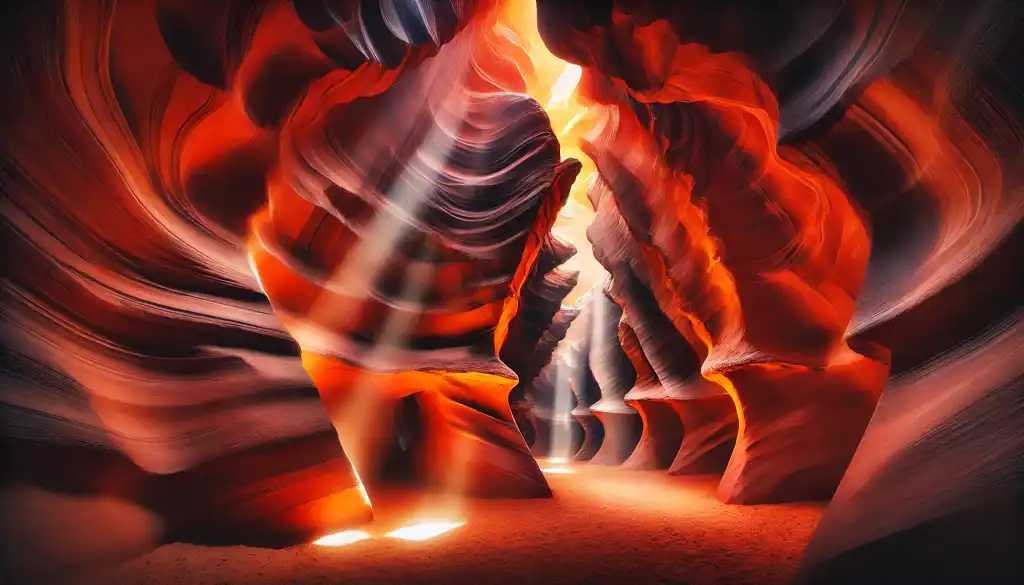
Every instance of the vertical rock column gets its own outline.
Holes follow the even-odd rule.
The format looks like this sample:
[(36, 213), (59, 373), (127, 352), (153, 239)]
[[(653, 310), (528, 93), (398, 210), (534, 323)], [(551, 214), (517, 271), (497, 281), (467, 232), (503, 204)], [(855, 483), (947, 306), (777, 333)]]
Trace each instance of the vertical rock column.
[[(730, 398), (722, 387), (701, 377), (698, 350), (705, 349), (696, 337), (692, 324), (679, 310), (680, 305), (665, 281), (657, 279), (657, 265), (644, 252), (644, 248), (633, 237), (608, 184), (603, 179), (596, 181), (588, 193), (597, 215), (587, 231), (596, 257), (609, 271), (611, 276), (609, 293), (623, 311), (620, 327), (620, 341), (638, 373), (636, 384), (623, 399), (641, 414), (643, 421), (643, 435), (637, 450), (627, 463), (630, 468), (671, 467), (672, 473), (699, 473), (724, 470), (735, 439), (736, 415)], [(637, 187), (621, 181), (617, 187), (621, 190)]]
[(624, 322), (620, 324), (619, 335), (623, 350), (630, 359), (637, 374), (633, 388), (624, 397), (624, 402), (636, 410), (641, 417), (642, 425), (642, 434), (634, 451), (622, 466), (629, 469), (659, 469), (668, 467), (678, 452), (683, 435), (683, 427), (679, 417), (667, 401), (659, 399), (664, 396), (664, 391), (651, 365), (644, 354), (634, 330)]
[(619, 340), (619, 325), (622, 309), (607, 296), (602, 287), (594, 291), (594, 298), (590, 307), (592, 330), (588, 356), (589, 367), (600, 391), (600, 399), (590, 406), (590, 411), (601, 422), (604, 432), (603, 440), (599, 449), (592, 459), (592, 463), (606, 465), (617, 465), (623, 463), (630, 455), (637, 444), (642, 430), (642, 422), (638, 413), (622, 399), (633, 386), (635, 371)]

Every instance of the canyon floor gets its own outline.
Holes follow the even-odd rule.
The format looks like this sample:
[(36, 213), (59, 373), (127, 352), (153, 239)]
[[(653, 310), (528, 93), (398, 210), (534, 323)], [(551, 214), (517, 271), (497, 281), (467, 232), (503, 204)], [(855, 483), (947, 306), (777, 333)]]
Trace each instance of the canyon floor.
[[(715, 499), (716, 477), (671, 477), (659, 471), (641, 472), (581, 465), (572, 467), (572, 473), (554, 473), (547, 475), (555, 496), (546, 500), (473, 500), (432, 510), (437, 499), (408, 492), (381, 493), (374, 496), (376, 520), (362, 529), (372, 537), (340, 547), (305, 545), (279, 550), (239, 547), (207, 547), (179, 544), (167, 545), (112, 568), (81, 573), (69, 582), (79, 585), (142, 584), (165, 585), (301, 583), (362, 584), (516, 584), (625, 583), (705, 584), (718, 583), (768, 585), (785, 583), (791, 578), (823, 510), (823, 502), (762, 506), (728, 506)], [(392, 530), (416, 522), (419, 517), (463, 521), (463, 525), (427, 541), (408, 541), (384, 536)]]

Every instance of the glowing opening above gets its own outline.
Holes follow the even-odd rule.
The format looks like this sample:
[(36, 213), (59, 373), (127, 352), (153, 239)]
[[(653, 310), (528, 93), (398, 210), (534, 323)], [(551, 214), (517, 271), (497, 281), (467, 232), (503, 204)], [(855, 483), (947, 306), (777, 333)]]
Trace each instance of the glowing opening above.
[(582, 67), (572, 64), (566, 64), (565, 68), (551, 88), (551, 97), (547, 104), (546, 108), (551, 108), (557, 105), (563, 104), (567, 104), (582, 76)]
[(450, 531), (464, 525), (464, 522), (426, 522), (397, 529), (387, 534), (387, 536), (404, 540), (421, 541), (430, 539)]
[(561, 266), (565, 270), (578, 272), (577, 284), (563, 301), (571, 305), (597, 282), (603, 271), (593, 255), (585, 230), (595, 216), (586, 192), (596, 174), (596, 165), (583, 151), (583, 138), (595, 123), (586, 115), (591, 105), (577, 90), (584, 77), (584, 71), (581, 66), (564, 61), (549, 50), (540, 35), (536, 0), (502, 0), (497, 17), (497, 25), (512, 36), (529, 56), (529, 66), (520, 66), (525, 84), (525, 92), (542, 105), (550, 121), (552, 130), (557, 132), (562, 161), (572, 156), (583, 165), (570, 190), (569, 200), (560, 212), (552, 231), (555, 236), (575, 246), (578, 251)]

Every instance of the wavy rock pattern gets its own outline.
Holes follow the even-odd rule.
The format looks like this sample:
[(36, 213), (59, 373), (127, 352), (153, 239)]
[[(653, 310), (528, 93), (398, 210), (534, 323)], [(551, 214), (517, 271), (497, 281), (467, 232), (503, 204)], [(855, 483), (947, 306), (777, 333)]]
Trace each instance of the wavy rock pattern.
[[(736, 435), (736, 415), (730, 399), (722, 388), (700, 376), (698, 359), (689, 342), (662, 310), (654, 290), (658, 290), (666, 308), (674, 306), (670, 291), (656, 277), (641, 248), (631, 236), (610, 189), (602, 179), (589, 192), (597, 212), (595, 220), (588, 228), (597, 259), (611, 269), (610, 294), (623, 311), (619, 332), (620, 342), (638, 374), (634, 387), (624, 396), (624, 400), (639, 412), (643, 420), (643, 434), (637, 449), (626, 464), (630, 469), (669, 468), (670, 473), (701, 473), (723, 469)], [(677, 317), (677, 322), (690, 338), (694, 337), (691, 324)]]
[[(642, 2), (539, 2), (541, 32), (553, 52), (586, 68), (581, 89), (592, 102), (589, 153), (602, 176), (589, 193), (598, 213), (589, 233), (597, 257), (612, 275), (612, 294), (623, 308), (622, 339), (638, 370), (655, 369), (656, 359), (637, 351), (643, 321), (673, 325), (657, 335), (668, 342), (681, 336), (696, 353), (702, 377), (728, 391), (738, 412), (737, 442), (718, 493), (728, 502), (758, 502), (826, 496), (837, 486), (872, 414), (889, 369), (889, 347), (899, 369), (928, 352), (883, 342), (887, 321), (914, 308), (979, 264), (1021, 220), (1018, 180), (1006, 157), (1020, 152), (1019, 125), (992, 126), (1008, 115), (1005, 90), (994, 83), (982, 96), (962, 91), (978, 85), (981, 55), (996, 56), (1010, 33), (998, 16), (1012, 16), (1011, 8), (915, 7), (901, 11), (889, 3), (796, 3), (770, 11), (738, 5), (729, 10), (694, 3)], [(663, 466), (667, 447), (655, 448), (655, 436), (677, 437), (672, 418), (647, 414), (646, 442), (630, 466)], [(649, 376), (642, 376), (633, 397), (659, 391)], [(901, 232), (883, 206), (905, 223), (913, 216), (922, 227)], [(629, 317), (645, 304), (661, 316)], [(977, 42), (980, 53), (963, 55), (955, 49)], [(785, 23), (759, 34), (744, 34), (774, 21)], [(960, 46), (943, 45), (942, 35), (954, 32)]]
[[(1018, 369), (1024, 346), (1020, 312), (979, 334), (954, 353), (895, 376), (883, 397), (853, 461), (806, 553), (797, 583), (832, 583), (841, 575), (865, 580), (888, 578), (928, 579), (943, 583), (977, 579), (984, 582), (1009, 583), (1021, 576), (1013, 535), (1020, 535), (1020, 525), (1014, 518), (1021, 498), (1024, 467), (1018, 456), (1024, 446), (1020, 423), (1024, 420), (1023, 383)], [(942, 556), (926, 563), (920, 549), (945, 551)]]
[[(538, 445), (538, 421), (534, 411), (536, 407), (531, 390), (552, 364), (556, 348), (563, 339), (578, 313), (574, 308), (565, 307), (558, 310), (538, 342), (528, 361), (529, 366), (523, 373), (517, 373), (518, 381), (511, 394), (510, 401), (517, 426), (531, 448), (531, 452), (535, 452), (534, 447), (541, 451), (545, 449), (543, 442)], [(554, 396), (554, 379), (545, 378), (539, 385), (549, 385), (546, 394)], [(549, 439), (551, 431), (548, 424), (540, 423), (546, 429), (541, 433), (544, 440)], [(547, 375), (554, 375), (553, 371)], [(539, 365), (541, 371), (537, 371)]]
[[(269, 142), (241, 111), (230, 112), (231, 95), (217, 86), (220, 74), (239, 65), (251, 40), (257, 48), (266, 34), (251, 29), (257, 14), (238, 9), (213, 24), (231, 31), (211, 36), (232, 46), (223, 71), (201, 54), (177, 54), (188, 41), (186, 27), (164, 3), (83, 3), (28, 8), (18, 17), (19, 33), (9, 46), (15, 62), (3, 111), (21, 113), (4, 121), (4, 232), (12, 262), (4, 277), (4, 443), (13, 464), (7, 475), (14, 480), (58, 491), (113, 496), (146, 508), (158, 516), (153, 539), (265, 543), (295, 542), (372, 517), (368, 501), (298, 360), (297, 348), (273, 314), (248, 266), (240, 232), (262, 196), (262, 166)], [(70, 505), (66, 517), (89, 514), (88, 503)], [(227, 154), (214, 161), (210, 147)], [(58, 550), (63, 535), (49, 535)], [(29, 548), (40, 543), (23, 540), (16, 545)]]
[[(4, 577), (16, 582), (104, 555), (138, 552), (167, 541), (284, 545), (372, 519), (368, 487), (398, 476), (459, 494), (523, 496), (550, 494), (532, 453), (680, 474), (722, 473), (718, 497), (737, 504), (833, 497), (799, 578), (825, 584), (853, 574), (865, 581), (1015, 582), (1016, 550), (962, 546), (962, 535), (982, 524), (1001, 536), (1019, 498), (1021, 232), (1024, 204), (1020, 7), (1011, 2), (710, 2), (655, 0), (537, 0), (539, 35), (517, 29), (516, 4), (495, 0), (50, 1), (12, 4), (3, 18), (4, 93), (0, 97), (0, 182), (5, 251), (0, 399), (6, 478), (0, 504), (22, 515), (111, 526), (110, 540), (70, 530), (34, 540), (3, 522)], [(608, 277), (572, 308), (561, 304), (605, 275), (587, 270), (591, 250)], [(554, 98), (560, 72), (581, 77), (571, 97)], [(914, 559), (915, 542), (953, 552), (938, 559)], [(579, 68), (537, 54), (541, 36), (551, 52)]]
[[(533, 279), (527, 278), (544, 249), (543, 241), (580, 165), (557, 162), (558, 146), (536, 101), (510, 93), (478, 94), (461, 90), (458, 51), (468, 50), (459, 41), (444, 48), (439, 58), (405, 75), (388, 93), (322, 110), (307, 122), (295, 117), (284, 135), (293, 137), (297, 160), (284, 168), (299, 173), (271, 187), (270, 207), (254, 220), (253, 264), (277, 313), (303, 349), (303, 359), (347, 445), (357, 445), (363, 433), (379, 434), (373, 442), (389, 439), (381, 424), (359, 422), (387, 420), (397, 400), (422, 391), (433, 395), (418, 397), (425, 451), (415, 455), (430, 481), (444, 483), (452, 460), (463, 449), (471, 472), (469, 490), (516, 495), (543, 493), (547, 489), (508, 412), (508, 400), (517, 376), (497, 356), (507, 345), (513, 364), (524, 369), (573, 280), (555, 269)], [(367, 470), (380, 458), (371, 442), (366, 453), (353, 453), (358, 468)], [(373, 138), (358, 140), (368, 126), (352, 125), (356, 119), (374, 127)]]
[(544, 368), (550, 364), (556, 347), (564, 338), (578, 312), (574, 308), (562, 306), (562, 302), (577, 283), (577, 273), (558, 268), (573, 255), (573, 248), (550, 235), (541, 250), (533, 272), (527, 282), (522, 295), (522, 307), (509, 325), (509, 336), (499, 358), (516, 373), (517, 383), (511, 394), (510, 400), (517, 425), (528, 443), (532, 445), (536, 440), (535, 431), (530, 413), (533, 406), (527, 396), (527, 391)]
[[(615, 115), (617, 137), (593, 148), (594, 158), (620, 209), (630, 209), (623, 219), (634, 237), (654, 259), (691, 323), (682, 327), (703, 348), (702, 375), (728, 389), (741, 413), (737, 444), (720, 488), (727, 502), (811, 496), (839, 480), (869, 418), (885, 377), (886, 366), (850, 350), (841, 340), (867, 259), (867, 240), (863, 225), (844, 195), (825, 176), (794, 165), (771, 153), (758, 160), (757, 149), (769, 149), (751, 133), (745, 110), (727, 108), (710, 115), (699, 107), (678, 111), (707, 126), (706, 141), (721, 141), (683, 166), (701, 169), (703, 176), (678, 180), (655, 166), (662, 158), (652, 143), (643, 156), (622, 161), (615, 152), (626, 152), (617, 143), (643, 141), (643, 131), (634, 113), (621, 105)], [(801, 411), (805, 421), (824, 416), (834, 421), (827, 438), (813, 436), (814, 425), (785, 423), (785, 417)], [(817, 388), (823, 383), (802, 373), (807, 368), (835, 368), (835, 399)], [(784, 370), (775, 392), (768, 392), (769, 371)], [(807, 471), (815, 475), (785, 488), (785, 482)], [(680, 215), (657, 214), (659, 208), (678, 209)], [(843, 364), (856, 364), (848, 383)], [(699, 56), (678, 56), (679, 62), (693, 63)], [(725, 145), (740, 138), (753, 142), (730, 147)], [(736, 208), (750, 209), (747, 220)], [(779, 464), (782, 450), (789, 465)], [(806, 204), (818, 196), (817, 207)], [(717, 170), (710, 160), (721, 161)]]
[[(389, 380), (375, 389), (398, 409), (397, 395), (436, 390), (398, 430), (422, 433), (411, 467), (422, 467), (425, 481), (445, 482), (453, 464), (468, 467), (466, 491), (534, 496), (549, 493), (509, 413), (508, 397), (517, 375), (497, 358), (503, 348), (524, 377), (534, 376), (574, 316), (558, 309), (575, 276), (557, 268), (571, 252), (547, 234), (579, 164), (559, 161), (558, 145), (538, 104), (481, 80), (516, 82), (474, 30), (455, 38), (475, 14), (486, 24), (486, 2), (160, 2), (78, 2), (23, 9), (11, 15), (13, 36), (4, 48), (14, 61), (4, 99), (3, 220), (11, 270), (4, 272), (4, 440), (11, 480), (48, 489), (120, 498), (156, 512), (153, 540), (288, 544), (371, 519), (371, 505), (335, 434), (385, 435), (387, 406), (378, 403), (379, 429), (344, 423), (340, 379)], [(451, 464), (439, 456), (482, 441)], [(348, 451), (358, 456), (367, 446), (352, 438)]]

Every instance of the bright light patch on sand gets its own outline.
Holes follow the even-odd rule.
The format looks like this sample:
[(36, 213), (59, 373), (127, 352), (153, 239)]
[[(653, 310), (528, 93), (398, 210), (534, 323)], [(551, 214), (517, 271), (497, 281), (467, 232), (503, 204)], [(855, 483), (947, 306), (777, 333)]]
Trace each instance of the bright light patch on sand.
[(567, 463), (567, 459), (563, 457), (552, 457), (545, 460), (552, 464), (559, 465)]
[(464, 522), (427, 522), (397, 529), (387, 534), (387, 536), (404, 540), (421, 541), (436, 537), (449, 531), (464, 525)]
[(348, 530), (327, 535), (315, 541), (314, 545), (334, 547), (348, 545), (366, 539), (371, 538), (369, 534), (365, 532), (356, 530)]
[(549, 474), (571, 474), (575, 472), (567, 467), (555, 466), (553, 467), (543, 467), (540, 469), (542, 473)]

